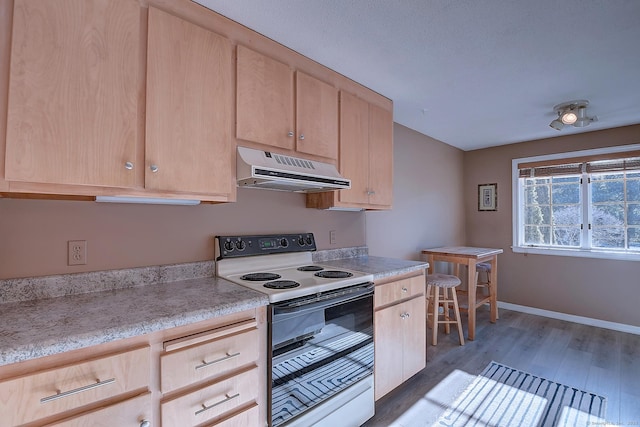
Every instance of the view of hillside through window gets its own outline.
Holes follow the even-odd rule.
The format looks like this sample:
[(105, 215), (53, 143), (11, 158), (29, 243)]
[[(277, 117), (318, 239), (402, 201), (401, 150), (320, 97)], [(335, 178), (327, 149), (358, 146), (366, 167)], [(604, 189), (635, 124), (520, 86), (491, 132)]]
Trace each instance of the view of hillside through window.
[[(581, 180), (582, 175), (566, 175), (532, 178), (521, 178), (524, 194), (524, 244), (538, 246), (551, 246), (575, 248), (590, 248), (620, 250), (640, 250), (640, 172), (636, 170), (623, 172), (592, 173), (587, 175), (590, 179)], [(583, 201), (583, 185), (587, 186), (588, 201)], [(587, 233), (583, 232), (583, 223)]]

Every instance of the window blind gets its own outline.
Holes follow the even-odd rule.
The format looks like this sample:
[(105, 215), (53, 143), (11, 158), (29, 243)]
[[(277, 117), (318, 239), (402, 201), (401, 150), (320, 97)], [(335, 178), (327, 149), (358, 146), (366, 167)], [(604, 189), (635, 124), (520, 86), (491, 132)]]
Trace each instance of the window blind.
[(525, 168), (519, 169), (519, 174), (520, 178), (528, 178), (543, 177), (582, 174), (583, 163), (572, 163), (570, 164), (564, 164), (556, 165)]
[(518, 164), (519, 178), (527, 178), (557, 176), (581, 174), (584, 171), (588, 173), (601, 173), (640, 170), (640, 151), (628, 151), (630, 152), (614, 153), (605, 155), (577, 157), (564, 159), (555, 159), (546, 161), (523, 163)]
[(616, 172), (625, 171), (640, 170), (640, 157), (634, 157), (636, 158), (631, 158), (611, 160), (595, 161), (586, 163), (586, 170), (588, 173), (605, 172)]

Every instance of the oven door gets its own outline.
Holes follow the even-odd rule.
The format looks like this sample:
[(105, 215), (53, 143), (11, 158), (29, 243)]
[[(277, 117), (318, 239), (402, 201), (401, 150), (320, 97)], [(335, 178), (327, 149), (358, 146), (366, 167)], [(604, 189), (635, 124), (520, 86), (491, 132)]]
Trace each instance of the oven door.
[[(269, 315), (271, 376), (269, 396), (270, 400), (270, 425), (274, 427), (295, 423), (295, 419), (307, 418), (310, 412), (324, 403), (337, 408), (347, 403), (339, 401), (340, 394), (373, 374), (374, 359), (373, 336), (373, 283), (362, 284), (271, 305)], [(325, 407), (321, 411), (333, 410)]]

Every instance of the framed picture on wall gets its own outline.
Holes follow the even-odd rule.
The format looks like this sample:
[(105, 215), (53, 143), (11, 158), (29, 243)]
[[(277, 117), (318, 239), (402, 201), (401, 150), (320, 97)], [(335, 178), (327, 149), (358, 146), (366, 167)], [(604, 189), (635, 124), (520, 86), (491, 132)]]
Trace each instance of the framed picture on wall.
[(478, 185), (478, 211), (497, 211), (497, 183), (491, 183), (489, 184), (482, 184)]

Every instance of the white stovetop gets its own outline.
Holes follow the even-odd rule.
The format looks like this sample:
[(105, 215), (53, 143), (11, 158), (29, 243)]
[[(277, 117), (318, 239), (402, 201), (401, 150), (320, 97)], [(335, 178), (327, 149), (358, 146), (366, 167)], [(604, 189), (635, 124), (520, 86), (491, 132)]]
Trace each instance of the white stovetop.
[[(299, 253), (281, 254), (240, 258), (225, 259), (217, 262), (217, 275), (235, 283), (266, 294), (272, 303), (318, 293), (371, 281), (373, 280), (373, 275), (360, 272), (313, 263), (310, 252), (303, 252)], [(276, 280), (291, 280), (297, 282), (300, 286), (288, 289), (271, 289), (263, 286), (270, 281), (249, 281), (241, 279), (242, 275), (259, 272), (280, 274), (281, 278)], [(352, 273), (351, 277), (344, 279), (337, 279), (323, 278), (315, 276), (316, 271), (298, 271), (297, 267), (308, 265), (322, 266), (325, 270), (338, 270)]]

